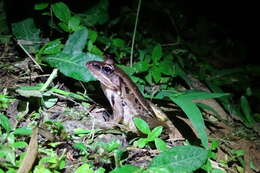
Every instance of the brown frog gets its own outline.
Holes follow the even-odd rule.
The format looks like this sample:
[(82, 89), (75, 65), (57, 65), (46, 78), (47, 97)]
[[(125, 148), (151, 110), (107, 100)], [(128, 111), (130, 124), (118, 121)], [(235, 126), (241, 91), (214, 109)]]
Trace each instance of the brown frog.
[(149, 101), (145, 99), (137, 87), (125, 72), (119, 68), (115, 65), (112, 59), (108, 59), (103, 62), (99, 61), (89, 61), (86, 65), (89, 71), (101, 82), (101, 86), (105, 95), (109, 101), (113, 111), (113, 117), (110, 121), (114, 123), (120, 123), (127, 127), (130, 131), (137, 132), (137, 130), (132, 119), (133, 117), (137, 117), (141, 118), (147, 122), (152, 127), (156, 126), (161, 125), (167, 128), (170, 136), (172, 138), (176, 129), (172, 123), (164, 113), (157, 107)]

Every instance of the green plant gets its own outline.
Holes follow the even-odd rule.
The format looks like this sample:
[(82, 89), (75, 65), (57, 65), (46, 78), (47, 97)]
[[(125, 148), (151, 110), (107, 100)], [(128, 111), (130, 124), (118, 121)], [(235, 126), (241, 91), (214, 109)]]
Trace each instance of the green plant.
[(139, 118), (133, 118), (134, 123), (138, 130), (142, 132), (142, 133), (147, 135), (147, 137), (145, 138), (141, 138), (134, 142), (134, 146), (136, 146), (142, 148), (147, 144), (150, 142), (155, 142), (156, 148), (162, 151), (166, 151), (168, 149), (166, 143), (158, 137), (161, 135), (163, 127), (161, 126), (156, 127), (152, 130), (151, 131), (147, 123), (143, 120)]
[(0, 110), (3, 109), (7, 108), (13, 100), (13, 99), (6, 95), (7, 94), (1, 93), (0, 94)]

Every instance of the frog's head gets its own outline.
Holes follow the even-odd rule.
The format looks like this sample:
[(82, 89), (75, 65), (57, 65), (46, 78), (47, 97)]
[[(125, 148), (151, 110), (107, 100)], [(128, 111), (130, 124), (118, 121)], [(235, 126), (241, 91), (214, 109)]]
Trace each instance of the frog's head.
[(94, 77), (98, 80), (104, 85), (109, 88), (114, 90), (118, 90), (120, 86), (120, 77), (117, 75), (116, 70), (117, 69), (112, 59), (108, 59), (104, 61), (91, 61), (87, 62), (86, 67), (87, 65), (88, 70), (92, 73)]

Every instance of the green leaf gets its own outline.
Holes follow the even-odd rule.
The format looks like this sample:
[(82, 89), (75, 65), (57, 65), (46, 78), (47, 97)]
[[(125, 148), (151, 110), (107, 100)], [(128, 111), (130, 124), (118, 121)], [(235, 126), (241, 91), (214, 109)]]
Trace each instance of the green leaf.
[(142, 138), (138, 139), (138, 140), (134, 142), (134, 146), (136, 147), (143, 148), (149, 141), (148, 142), (147, 138)]
[(133, 120), (135, 124), (135, 125), (139, 131), (140, 130), (142, 133), (146, 134), (149, 134), (151, 131), (148, 124), (143, 120), (139, 118), (133, 118)]
[(68, 29), (71, 31), (76, 31), (83, 27), (83, 26), (80, 25), (80, 18), (77, 16), (73, 16), (69, 19), (68, 24)]
[(253, 118), (251, 109), (248, 101), (246, 97), (244, 96), (242, 96), (240, 100), (240, 102), (241, 108), (249, 124), (252, 126), (255, 122), (254, 118)]
[(7, 161), (11, 163), (12, 163), (13, 166), (17, 165), (15, 163), (15, 153), (13, 149), (12, 151), (12, 148), (8, 146), (2, 145), (0, 143), (0, 158), (3, 158)]
[(34, 9), (35, 10), (42, 10), (48, 7), (49, 3), (47, 2), (42, 2), (35, 4)]
[(42, 165), (38, 165), (34, 168), (33, 173), (51, 173), (53, 172), (48, 169), (44, 167), (46, 166)]
[(31, 135), (32, 133), (32, 129), (28, 127), (23, 127), (15, 129), (13, 133), (16, 135)]
[(16, 141), (18, 142), (14, 142), (14, 145), (13, 143), (12, 147), (17, 148), (25, 148), (29, 145), (25, 142), (23, 141)]
[(62, 2), (60, 2), (52, 4), (51, 8), (55, 16), (60, 20), (66, 23), (68, 23), (68, 22), (70, 18), (71, 14), (70, 10), (66, 4)]
[(86, 62), (89, 61), (93, 60), (102, 61), (102, 57), (98, 56), (88, 53), (86, 54), (81, 52), (84, 47), (87, 39), (87, 31), (86, 29), (82, 29), (75, 32), (70, 36), (64, 48), (63, 52), (54, 55), (50, 55), (44, 58), (43, 60), (52, 66), (57, 68), (65, 75), (81, 81), (88, 82), (86, 81), (96, 80), (90, 73), (87, 69), (86, 66)]
[(41, 54), (56, 54), (60, 52), (61, 52), (61, 50), (64, 46), (59, 39), (57, 39), (52, 41), (51, 41), (44, 45), (39, 52)]
[(63, 53), (68, 54), (76, 55), (77, 54), (82, 53), (82, 51), (86, 44), (88, 33), (86, 28), (83, 28), (83, 29), (76, 31), (72, 34), (70, 35), (68, 40), (67, 40), (64, 48)]
[(136, 62), (133, 66), (133, 67), (137, 72), (138, 73), (142, 72), (146, 72), (149, 68), (150, 67), (147, 61), (138, 61), (140, 62)]
[(186, 114), (191, 121), (196, 131), (202, 142), (202, 145), (206, 148), (208, 148), (208, 141), (207, 134), (205, 129), (206, 129), (202, 115), (199, 109), (196, 105), (197, 104), (193, 103), (191, 99), (194, 97), (186, 97), (186, 94), (180, 93), (174, 93), (174, 91), (170, 91), (165, 90), (167, 91), (160, 91), (155, 97), (155, 98), (161, 99), (165, 97), (168, 97), (175, 103), (179, 106), (181, 107), (181, 108)]
[(94, 43), (96, 41), (98, 34), (96, 31), (89, 29), (88, 30), (89, 36), (89, 40), (93, 41), (91, 42)]
[(88, 150), (86, 146), (82, 143), (75, 143), (74, 145), (73, 143), (73, 148), (77, 149), (85, 153), (87, 153)]
[(81, 165), (80, 167), (76, 169), (75, 173), (94, 173), (93, 169), (90, 168), (90, 165), (85, 163), (86, 164)]
[(163, 127), (161, 126), (157, 126), (159, 127), (155, 127), (152, 131), (153, 132), (149, 133), (147, 139), (148, 137), (148, 140), (152, 141), (156, 138), (161, 135)]
[(57, 103), (58, 99), (56, 96), (53, 96), (48, 94), (48, 96), (46, 96), (42, 97), (42, 101), (41, 99), (43, 105), (47, 108), (51, 108), (53, 106)]
[(202, 148), (193, 146), (177, 146), (173, 148), (161, 153), (157, 156), (156, 155), (149, 166), (148, 171), (149, 172), (156, 172), (155, 169), (159, 172), (172, 173), (190, 173), (201, 167), (204, 164), (208, 157), (208, 151)]
[(60, 54), (45, 57), (44, 60), (45, 61), (49, 63), (52, 67), (56, 67), (57, 68), (65, 75), (72, 78), (86, 82), (96, 80), (90, 73), (87, 69), (86, 66), (86, 62), (89, 61), (93, 60), (102, 61), (102, 58), (99, 56), (94, 55), (89, 53), (85, 54), (83, 53), (76, 55), (72, 55), (60, 53)]
[(121, 48), (125, 47), (125, 41), (119, 38), (116, 38), (112, 39), (112, 46), (119, 48)]
[(152, 52), (152, 59), (154, 63), (160, 62), (158, 61), (161, 59), (162, 55), (162, 49), (160, 44), (159, 44), (155, 46)]
[(154, 142), (155, 140), (155, 144), (156, 148), (162, 151), (164, 151), (168, 150), (167, 144), (162, 140), (159, 138), (155, 138)]
[(181, 107), (181, 108), (186, 114), (192, 123), (192, 124), (201, 140), (202, 144), (205, 148), (208, 148), (208, 139), (206, 131), (206, 129), (202, 115), (199, 109), (196, 105), (196, 104), (192, 102), (189, 98), (183, 97), (182, 95), (177, 97), (170, 96), (170, 99), (179, 106)]
[(230, 96), (230, 94), (228, 93), (211, 93), (200, 91), (186, 91), (188, 92), (183, 92), (182, 95), (183, 98), (194, 99), (204, 99), (217, 98), (221, 97)]
[(40, 30), (36, 28), (35, 24), (32, 18), (28, 18), (24, 20), (13, 24), (12, 25), (12, 30), (17, 40), (21, 40), (20, 43), (29, 53), (34, 53), (38, 50), (40, 46), (39, 42), (41, 41), (40, 38)]
[(159, 68), (154, 66), (155, 67), (152, 67), (151, 71), (150, 69), (150, 73), (151, 73), (153, 78), (156, 83), (158, 83), (161, 79), (161, 72)]
[(8, 118), (4, 115), (0, 113), (0, 126), (1, 126), (8, 132), (10, 132), (11, 128), (11, 126)]
[(109, 172), (112, 173), (139, 173), (143, 172), (143, 169), (140, 168), (136, 166), (130, 165), (124, 165), (124, 166), (117, 168)]

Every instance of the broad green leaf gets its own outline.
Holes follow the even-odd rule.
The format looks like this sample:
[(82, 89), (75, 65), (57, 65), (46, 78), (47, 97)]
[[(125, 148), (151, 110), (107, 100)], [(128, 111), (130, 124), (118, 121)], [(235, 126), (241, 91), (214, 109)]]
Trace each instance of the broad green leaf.
[(70, 10), (66, 4), (62, 2), (57, 2), (59, 3), (52, 4), (51, 8), (55, 16), (60, 20), (66, 23), (68, 23), (68, 22), (70, 18), (71, 14)]
[(13, 133), (16, 135), (31, 135), (32, 133), (32, 129), (28, 127), (23, 127), (15, 129)]
[(17, 40), (20, 40), (20, 44), (30, 53), (34, 53), (39, 49), (40, 45), (40, 30), (36, 28), (35, 24), (32, 18), (28, 18), (24, 20), (13, 24), (12, 25), (12, 31)]
[(159, 127), (155, 127), (152, 131), (152, 132), (148, 134), (148, 138), (151, 142), (152, 141), (156, 138), (161, 135), (163, 128), (162, 126), (157, 126)]
[(149, 172), (155, 172), (156, 169), (158, 172), (173, 173), (190, 173), (201, 167), (204, 164), (208, 157), (208, 151), (202, 148), (193, 146), (175, 146), (177, 147), (173, 147), (173, 148), (161, 153), (157, 156), (156, 155), (149, 166), (148, 171)]
[(3, 127), (8, 133), (11, 129), (11, 126), (8, 118), (4, 115), (0, 113), (0, 127)]
[(139, 131), (140, 130), (142, 133), (146, 134), (149, 134), (151, 131), (148, 124), (143, 120), (139, 118), (133, 118), (133, 120), (135, 124), (135, 125)]
[(34, 9), (37, 10), (42, 10), (48, 7), (49, 3), (47, 2), (42, 2), (35, 4)]
[(63, 52), (63, 53), (67, 54), (74, 55), (81, 53), (86, 44), (88, 33), (86, 28), (83, 28), (83, 29), (76, 31), (72, 34), (71, 34), (66, 42)]
[(196, 105), (196, 104), (191, 101), (191, 100), (181, 96), (177, 97), (170, 97), (171, 100), (179, 106), (180, 106), (182, 110), (183, 110), (190, 120), (197, 133), (201, 140), (202, 144), (205, 148), (208, 148), (208, 137), (206, 131), (206, 127), (201, 113), (199, 109)]
[(161, 59), (162, 55), (162, 49), (160, 44), (159, 44), (155, 46), (152, 52), (152, 59), (154, 63), (160, 62), (158, 61)]
[(108, 0), (100, 0), (98, 4), (85, 12), (78, 15), (81, 17), (82, 23), (83, 25), (92, 26), (97, 25), (101, 25), (107, 22), (109, 18), (108, 9), (108, 4), (109, 6)]
[(143, 172), (143, 169), (136, 166), (130, 165), (124, 165), (124, 166), (117, 168), (109, 172), (112, 173), (139, 173)]
[(186, 94), (184, 93), (175, 93), (175, 91), (169, 91), (171, 90), (167, 91), (161, 91), (154, 97), (160, 99), (161, 99), (165, 97), (168, 97), (175, 103), (179, 106), (181, 107), (181, 108), (186, 114), (191, 121), (196, 131), (202, 142), (202, 145), (206, 148), (208, 148), (208, 140), (206, 132), (206, 129), (202, 115), (199, 109), (196, 105), (196, 104), (192, 102), (191, 97), (186, 97)]
[(248, 101), (246, 97), (244, 96), (242, 96), (240, 100), (240, 102), (241, 108), (249, 124), (252, 125), (256, 122), (255, 121), (252, 115), (252, 112)]
[(96, 80), (90, 73), (87, 69), (86, 66), (86, 62), (89, 61), (93, 60), (102, 61), (102, 58), (93, 54), (88, 53), (86, 54), (82, 53), (77, 55), (72, 55), (61, 53), (60, 54), (54, 55), (49, 56), (45, 57), (44, 61), (48, 62), (52, 67), (56, 67), (57, 68), (65, 75), (72, 78), (86, 82)]
[(155, 144), (156, 148), (162, 151), (164, 151), (168, 150), (167, 144), (161, 139), (159, 138), (155, 138), (154, 142), (155, 140)]
[(170, 96), (170, 99), (179, 106), (181, 107), (181, 108), (185, 113), (187, 115), (201, 140), (202, 144), (205, 148), (208, 148), (208, 139), (206, 131), (206, 129), (202, 115), (199, 109), (196, 105), (196, 104), (191, 101), (191, 99), (184, 97), (182, 95), (176, 97)]

